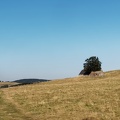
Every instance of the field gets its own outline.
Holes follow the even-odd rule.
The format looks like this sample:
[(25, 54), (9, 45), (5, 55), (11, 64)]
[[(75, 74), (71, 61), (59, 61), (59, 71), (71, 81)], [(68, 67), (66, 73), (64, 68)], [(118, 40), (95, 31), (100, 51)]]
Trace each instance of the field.
[(14, 85), (19, 83), (13, 82), (0, 82), (0, 86), (7, 85)]
[(0, 89), (0, 120), (120, 120), (120, 71), (118, 70), (119, 71), (114, 71), (106, 72), (104, 77), (88, 77), (80, 76), (72, 78), (68, 78), (60, 80), (51, 81), (42, 83), (38, 83), (29, 85), (20, 86), (9, 88), (4, 88)]

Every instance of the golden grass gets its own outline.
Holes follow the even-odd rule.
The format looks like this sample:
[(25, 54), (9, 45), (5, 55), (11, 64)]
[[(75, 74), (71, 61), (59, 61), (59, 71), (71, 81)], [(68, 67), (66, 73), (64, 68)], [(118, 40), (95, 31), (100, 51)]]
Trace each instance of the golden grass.
[(7, 85), (15, 85), (20, 83), (12, 82), (0, 82), (0, 86)]
[[(35, 84), (16, 87), (3, 89), (0, 90), (0, 106), (2, 106), (0, 109), (0, 120), (13, 120), (10, 118), (14, 118), (14, 120), (120, 120), (120, 71), (113, 71), (109, 72), (106, 72), (104, 77), (81, 77), (69, 78), (62, 80), (58, 80), (42, 83)], [(10, 109), (14, 111), (11, 113)]]

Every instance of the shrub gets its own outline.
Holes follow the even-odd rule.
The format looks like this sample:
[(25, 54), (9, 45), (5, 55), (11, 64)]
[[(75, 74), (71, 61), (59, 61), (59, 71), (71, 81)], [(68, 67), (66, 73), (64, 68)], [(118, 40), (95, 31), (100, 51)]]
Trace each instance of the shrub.
[(84, 64), (83, 65), (84, 69), (79, 73), (81, 74), (88, 75), (93, 71), (100, 71), (101, 69), (101, 64), (103, 63), (100, 62), (98, 57), (94, 56), (93, 56), (88, 59), (86, 59)]

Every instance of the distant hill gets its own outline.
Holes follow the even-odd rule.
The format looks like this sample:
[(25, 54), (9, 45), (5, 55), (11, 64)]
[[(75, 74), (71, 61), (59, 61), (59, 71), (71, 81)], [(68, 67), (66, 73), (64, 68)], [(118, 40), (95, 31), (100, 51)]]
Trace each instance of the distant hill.
[(0, 82), (0, 88), (5, 88), (19, 86), (29, 84), (37, 83), (42, 82), (47, 82), (51, 80), (41, 79), (19, 79), (21, 80), (17, 80), (9, 82)]
[(35, 79), (31, 78), (33, 79), (23, 79), (12, 81), (14, 82), (24, 84), (31, 84), (39, 82), (46, 82), (51, 80), (41, 79)]

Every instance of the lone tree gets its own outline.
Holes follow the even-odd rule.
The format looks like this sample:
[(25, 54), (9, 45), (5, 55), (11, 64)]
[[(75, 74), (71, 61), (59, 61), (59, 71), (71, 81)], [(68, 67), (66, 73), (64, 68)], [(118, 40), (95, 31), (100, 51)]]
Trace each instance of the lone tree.
[(100, 62), (98, 57), (94, 56), (93, 56), (88, 59), (86, 59), (84, 64), (83, 65), (84, 69), (81, 71), (79, 75), (84, 74), (84, 75), (88, 75), (93, 71), (100, 71), (101, 69), (101, 64), (103, 63)]

